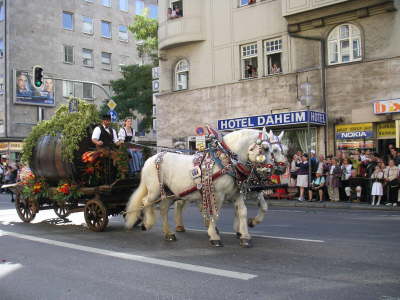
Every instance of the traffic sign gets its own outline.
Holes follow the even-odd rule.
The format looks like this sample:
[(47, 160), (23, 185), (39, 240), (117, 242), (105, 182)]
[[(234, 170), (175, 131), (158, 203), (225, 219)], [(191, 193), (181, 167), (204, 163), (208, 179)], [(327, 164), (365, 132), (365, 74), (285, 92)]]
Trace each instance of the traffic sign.
[(116, 111), (112, 110), (110, 110), (109, 113), (111, 117), (111, 121), (114, 122), (116, 122), (118, 119), (118, 115)]
[(109, 110), (114, 110), (117, 105), (117, 103), (115, 101), (111, 100), (109, 100), (107, 104), (107, 106), (111, 109)]
[(204, 136), (205, 134), (205, 128), (201, 126), (199, 126), (195, 128), (195, 132), (197, 136)]

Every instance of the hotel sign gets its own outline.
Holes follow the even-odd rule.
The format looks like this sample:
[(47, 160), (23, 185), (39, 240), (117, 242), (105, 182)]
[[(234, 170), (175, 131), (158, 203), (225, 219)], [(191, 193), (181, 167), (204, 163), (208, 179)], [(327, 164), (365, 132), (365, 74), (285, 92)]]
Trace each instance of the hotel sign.
[(266, 127), (275, 126), (303, 124), (308, 123), (308, 119), (311, 124), (322, 125), (326, 125), (326, 114), (321, 112), (313, 111), (297, 111), (293, 112), (288, 112), (255, 116), (244, 117), (238, 118), (218, 120), (218, 130), (227, 130), (249, 128), (254, 128), (268, 126)]

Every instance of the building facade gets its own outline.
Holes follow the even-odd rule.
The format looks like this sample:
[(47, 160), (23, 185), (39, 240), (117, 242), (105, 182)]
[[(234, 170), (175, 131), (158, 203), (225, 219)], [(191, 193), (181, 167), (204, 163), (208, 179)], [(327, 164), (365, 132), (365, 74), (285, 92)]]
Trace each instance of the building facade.
[[(307, 150), (306, 131), (307, 116), (303, 111), (308, 108), (324, 120), (312, 123), (312, 138), (311, 147), (321, 153), (333, 154), (341, 149), (370, 148), (378, 151), (393, 140), (394, 119), (400, 119), (399, 113), (379, 114), (374, 111), (374, 101), (400, 99), (400, 34), (399, 1), (371, 0), (210, 0), (202, 1), (190, 0), (174, 1), (160, 0), (159, 5), (160, 90), (157, 100), (157, 137), (159, 145), (170, 146), (177, 140), (192, 141), (196, 127), (207, 124), (223, 130), (263, 126), (276, 131), (285, 130), (285, 136), (295, 149)], [(382, 142), (379, 127), (387, 128), (387, 142)], [(168, 12), (179, 6), (180, 16), (171, 16)], [(359, 128), (368, 128), (367, 132)]]
[[(97, 83), (110, 91), (110, 81), (121, 77), (120, 67), (124, 65), (143, 63), (143, 58), (138, 56), (135, 39), (127, 27), (133, 22), (135, 14), (142, 14), (145, 7), (149, 8), (151, 18), (157, 18), (157, 0), (138, 1), (126, 0), (72, 0), (64, 1), (42, 0), (31, 1), (15, 0), (2, 0), (0, 4), (0, 46), (1, 50), (0, 67), (0, 134), (1, 150), (10, 149), (11, 143), (20, 141), (30, 133), (32, 126), (42, 119), (49, 119), (60, 104), (66, 103), (69, 96), (77, 96), (100, 106), (107, 97), (103, 89), (89, 83), (80, 83), (67, 80), (85, 81)], [(42, 66), (44, 75), (44, 86), (36, 88), (32, 80), (32, 68), (36, 65)]]

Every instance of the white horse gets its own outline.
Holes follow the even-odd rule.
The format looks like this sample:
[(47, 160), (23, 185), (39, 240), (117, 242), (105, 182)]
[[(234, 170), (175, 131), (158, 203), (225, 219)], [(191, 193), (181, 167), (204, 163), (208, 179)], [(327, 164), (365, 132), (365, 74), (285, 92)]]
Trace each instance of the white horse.
[[(130, 199), (127, 205), (126, 214), (126, 226), (129, 228), (133, 226), (140, 216), (142, 208), (144, 212), (144, 217), (143, 224), (146, 229), (150, 229), (155, 223), (154, 203), (160, 198), (161, 192), (159, 176), (163, 185), (165, 186), (177, 197), (183, 192), (196, 185), (192, 176), (194, 156), (174, 153), (165, 153), (159, 169), (157, 171), (156, 162), (158, 155), (150, 157), (145, 163), (141, 173), (141, 181), (139, 186)], [(250, 129), (243, 129), (225, 135), (222, 139), (223, 143), (232, 153), (236, 154), (239, 161), (243, 164), (247, 162), (256, 163), (261, 163), (265, 161), (268, 150), (265, 133), (258, 130)], [(228, 174), (224, 174), (216, 179), (213, 183), (217, 213), (221, 209), (223, 201), (228, 198), (234, 200), (237, 216), (237, 221), (235, 226), (240, 235), (240, 240), (243, 247), (251, 247), (251, 238), (248, 231), (247, 216), (247, 209), (244, 202), (244, 197), (240, 192), (240, 188), (236, 183), (235, 178)], [(169, 198), (161, 199), (160, 208), (160, 213), (162, 217), (163, 225), (163, 231), (167, 240), (176, 240), (175, 236), (170, 230), (168, 219)], [(218, 213), (209, 219), (208, 232), (210, 243), (215, 246), (222, 246), (221, 240), (216, 227), (218, 217)], [(182, 200), (201, 201), (202, 197), (199, 191), (196, 191), (181, 198)], [(212, 173), (214, 174), (221, 169), (216, 163), (213, 167)]]
[[(266, 160), (263, 165), (269, 165), (283, 173), (283, 169), (286, 167), (287, 161), (286, 152), (287, 154), (287, 146), (281, 143), (284, 132), (283, 130), (279, 135), (280, 136), (275, 136), (271, 129), (267, 135), (267, 140), (268, 146), (263, 148), (266, 152)], [(250, 193), (252, 197), (256, 193), (258, 211), (256, 216), (248, 219), (248, 227), (254, 227), (262, 222), (268, 209), (268, 204), (264, 197), (265, 191), (257, 192), (251, 192)], [(176, 232), (184, 232), (185, 228), (183, 222), (183, 210), (186, 204), (186, 201), (177, 200), (175, 203), (175, 212), (174, 216), (176, 227)], [(235, 209), (235, 216), (233, 226), (233, 228), (239, 237), (240, 236), (239, 229), (239, 224), (238, 211), (239, 210)], [(267, 172), (272, 172), (272, 170), (267, 170)]]

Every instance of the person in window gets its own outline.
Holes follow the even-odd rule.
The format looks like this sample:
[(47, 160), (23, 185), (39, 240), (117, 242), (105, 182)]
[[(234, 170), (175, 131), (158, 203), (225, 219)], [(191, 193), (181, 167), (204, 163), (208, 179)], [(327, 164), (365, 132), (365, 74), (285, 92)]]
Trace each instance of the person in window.
[(175, 10), (175, 14), (176, 18), (182, 17), (183, 16), (182, 12), (179, 7), (176, 7)]
[(281, 72), (280, 68), (275, 62), (272, 66), (271, 70), (271, 74), (277, 74)]
[(174, 18), (173, 14), (173, 12), (176, 18), (176, 13), (174, 12), (173, 11), (171, 7), (169, 7), (167, 11), (167, 18), (170, 19)]
[(19, 97), (32, 97), (33, 95), (33, 93), (29, 85), (27, 76), (25, 74), (19, 73), (21, 74), (17, 75), (17, 85), (16, 96)]
[(96, 127), (93, 132), (92, 135), (92, 142), (98, 147), (114, 148), (115, 146), (120, 144), (118, 138), (118, 137), (114, 129), (110, 127), (111, 123), (111, 116), (108, 114), (104, 114), (102, 117), (102, 124)]
[(250, 64), (246, 66), (247, 79), (248, 78), (252, 78), (253, 76), (253, 66)]

